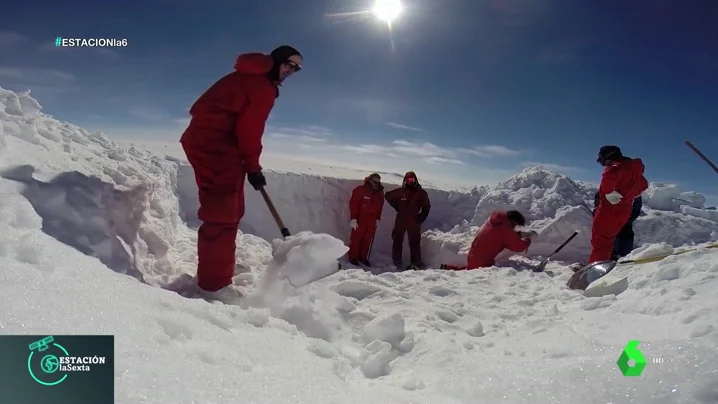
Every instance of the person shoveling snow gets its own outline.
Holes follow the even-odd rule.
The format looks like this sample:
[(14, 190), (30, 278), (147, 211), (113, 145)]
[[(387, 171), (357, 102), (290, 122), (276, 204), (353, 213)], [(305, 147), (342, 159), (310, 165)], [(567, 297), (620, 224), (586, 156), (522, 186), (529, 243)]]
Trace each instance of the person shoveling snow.
[(279, 94), (278, 88), (285, 79), (301, 69), (302, 55), (295, 49), (287, 45), (276, 48), (268, 55), (257, 53), (240, 54), (235, 64), (235, 71), (221, 78), (200, 96), (190, 109), (191, 120), (180, 140), (189, 162), (193, 168), (198, 188), (199, 203), (198, 218), (203, 222), (199, 229), (197, 250), (198, 256), (197, 282), (203, 297), (228, 303), (237, 303), (244, 294), (231, 283), (235, 264), (236, 238), (240, 221), (245, 214), (244, 188), (245, 178), (255, 190), (261, 190), (266, 183), (259, 161), (262, 150), (262, 139), (266, 121)]

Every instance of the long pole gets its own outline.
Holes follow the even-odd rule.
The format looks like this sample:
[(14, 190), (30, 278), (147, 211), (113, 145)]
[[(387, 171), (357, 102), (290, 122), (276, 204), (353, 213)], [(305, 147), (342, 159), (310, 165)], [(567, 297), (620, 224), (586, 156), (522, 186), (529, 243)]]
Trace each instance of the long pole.
[(718, 173), (718, 167), (714, 164), (701, 152), (689, 141), (687, 140), (683, 143), (691, 149), (703, 160), (717, 173)]

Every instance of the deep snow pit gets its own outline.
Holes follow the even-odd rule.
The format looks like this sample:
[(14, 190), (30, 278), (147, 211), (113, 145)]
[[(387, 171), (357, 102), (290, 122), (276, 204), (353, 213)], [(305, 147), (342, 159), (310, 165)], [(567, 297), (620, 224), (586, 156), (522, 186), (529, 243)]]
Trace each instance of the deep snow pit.
[[(713, 211), (704, 209), (702, 196), (662, 184), (651, 184), (641, 218), (636, 223), (637, 248), (628, 259), (684, 252), (662, 260), (628, 268), (629, 288), (619, 295), (587, 298), (564, 287), (572, 272), (564, 265), (587, 257), (594, 187), (534, 166), (494, 186), (482, 186), (466, 192), (429, 189), (433, 208), (423, 230), (422, 245), (425, 261), (434, 267), (441, 263), (464, 263), (473, 235), (494, 209), (516, 207), (525, 213), (540, 236), (525, 256), (505, 254), (494, 269), (460, 272), (434, 270), (388, 273), (392, 210), (386, 205), (371, 257), (378, 275), (351, 266), (301, 288), (291, 287), (282, 274), (325, 275), (347, 249), (349, 192), (362, 178), (346, 179), (267, 171), (268, 191), (294, 238), (277, 243), (280, 233), (259, 194), (247, 187), (247, 214), (237, 241), (235, 281), (248, 295), (241, 307), (216, 304), (193, 298), (196, 232), (196, 189), (192, 172), (173, 143), (163, 148), (176, 156), (150, 153), (144, 145), (122, 146), (104, 136), (46, 116), (32, 96), (0, 89), (0, 286), (0, 331), (9, 334), (114, 334), (116, 338), (116, 402), (120, 404), (213, 403), (491, 403), (718, 403), (718, 313), (718, 250), (706, 248), (718, 239), (718, 223)], [(640, 377), (623, 377), (615, 363), (628, 340), (641, 340), (639, 347), (649, 363)], [(527, 271), (576, 229), (582, 232), (549, 266), (555, 278)]]

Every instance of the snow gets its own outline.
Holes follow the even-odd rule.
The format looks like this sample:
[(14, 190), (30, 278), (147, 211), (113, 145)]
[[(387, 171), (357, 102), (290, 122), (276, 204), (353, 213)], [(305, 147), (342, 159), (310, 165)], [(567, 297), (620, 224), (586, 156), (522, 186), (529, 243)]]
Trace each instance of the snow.
[[(501, 183), (467, 190), (429, 189), (433, 207), (421, 242), (426, 263), (462, 262), (476, 230), (494, 209), (514, 207), (525, 213), (540, 236), (526, 254), (506, 255), (496, 269), (461, 272), (434, 270), (394, 273), (381, 266), (372, 273), (351, 267), (304, 287), (293, 288), (278, 274), (321, 275), (331, 272), (319, 250), (340, 256), (349, 233), (347, 204), (350, 189), (359, 183), (365, 172), (317, 175), (268, 171), (268, 191), (293, 236), (284, 242), (260, 195), (248, 191), (247, 212), (238, 240), (235, 282), (250, 294), (241, 306), (230, 306), (189, 298), (195, 262), (196, 192), (191, 170), (178, 154), (151, 153), (144, 145), (128, 146), (41, 113), (40, 104), (30, 96), (0, 89), (0, 280), (0, 328), (4, 334), (114, 334), (116, 338), (116, 403), (466, 403), (718, 403), (717, 255), (718, 225), (714, 212), (703, 208), (702, 196), (655, 182), (645, 194), (646, 208), (636, 223), (637, 246), (629, 260), (684, 251), (656, 262), (632, 266), (629, 288), (618, 296), (585, 297), (564, 287), (571, 271), (561, 265), (587, 258), (594, 190), (591, 185), (533, 166)], [(640, 378), (622, 377), (615, 363), (628, 340), (637, 339), (649, 363)], [(392, 214), (387, 205), (372, 253), (372, 261), (387, 265)], [(550, 252), (575, 230), (582, 231), (548, 267), (556, 277), (524, 270)]]

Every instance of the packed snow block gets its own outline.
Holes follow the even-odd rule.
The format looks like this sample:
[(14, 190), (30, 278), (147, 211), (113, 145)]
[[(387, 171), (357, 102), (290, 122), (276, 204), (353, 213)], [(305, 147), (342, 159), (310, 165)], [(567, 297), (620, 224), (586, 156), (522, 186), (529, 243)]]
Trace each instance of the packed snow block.
[(284, 240), (274, 239), (274, 256), (268, 267), (277, 267), (272, 269), (282, 274), (290, 280), (293, 285), (305, 285), (334, 273), (338, 270), (337, 259), (345, 254), (349, 250), (342, 241), (326, 234), (313, 234), (306, 230)]
[(406, 336), (405, 327), (405, 321), (403, 316), (399, 313), (395, 313), (391, 315), (382, 315), (369, 322), (364, 328), (363, 333), (363, 338), (366, 343), (370, 343), (375, 340), (379, 340), (389, 343), (393, 348), (398, 348)]
[(634, 224), (635, 242), (636, 247), (646, 243), (651, 244), (664, 242), (676, 247), (687, 244), (700, 243), (711, 241), (718, 240), (718, 221), (713, 221), (697, 215), (687, 215), (670, 211), (646, 210), (646, 215), (638, 218)]
[(644, 206), (654, 209), (659, 210), (680, 212), (681, 206), (687, 205), (687, 206), (700, 209), (704, 207), (705, 201), (705, 197), (699, 193), (693, 192), (681, 192), (679, 187), (674, 184), (668, 184), (652, 182), (647, 190), (642, 194)]
[(705, 219), (714, 222), (718, 223), (718, 211), (714, 210), (699, 209), (691, 206), (682, 205), (681, 208), (681, 213)]

